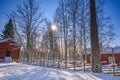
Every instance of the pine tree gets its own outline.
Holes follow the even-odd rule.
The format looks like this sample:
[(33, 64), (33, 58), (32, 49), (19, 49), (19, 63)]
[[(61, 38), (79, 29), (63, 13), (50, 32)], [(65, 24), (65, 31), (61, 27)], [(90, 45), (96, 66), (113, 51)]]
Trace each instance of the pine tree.
[(4, 26), (4, 30), (2, 31), (1, 38), (4, 39), (8, 39), (9, 38), (14, 39), (14, 33), (15, 35), (14, 28), (14, 27), (11, 19), (9, 19), (8, 23)]

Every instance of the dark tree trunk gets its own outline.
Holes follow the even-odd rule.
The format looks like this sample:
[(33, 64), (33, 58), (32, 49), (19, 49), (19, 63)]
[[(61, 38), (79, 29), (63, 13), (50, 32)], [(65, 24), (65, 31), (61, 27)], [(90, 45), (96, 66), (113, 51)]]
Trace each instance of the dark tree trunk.
[(100, 53), (99, 42), (98, 33), (98, 29), (96, 17), (96, 11), (95, 4), (95, 0), (90, 0), (90, 31), (91, 41), (92, 55), (92, 72), (98, 73), (102, 72), (101, 64), (100, 61), (101, 63), (100, 58)]

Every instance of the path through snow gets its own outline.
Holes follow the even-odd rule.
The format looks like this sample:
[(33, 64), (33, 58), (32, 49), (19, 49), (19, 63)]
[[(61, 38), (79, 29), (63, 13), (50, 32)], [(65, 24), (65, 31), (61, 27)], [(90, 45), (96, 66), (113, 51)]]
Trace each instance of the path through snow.
[(23, 64), (15, 63), (0, 63), (0, 80), (120, 80), (120, 77), (116, 77), (101, 73), (100, 74), (90, 73), (76, 72), (72, 71), (68, 71), (56, 69), (43, 67), (36, 66)]

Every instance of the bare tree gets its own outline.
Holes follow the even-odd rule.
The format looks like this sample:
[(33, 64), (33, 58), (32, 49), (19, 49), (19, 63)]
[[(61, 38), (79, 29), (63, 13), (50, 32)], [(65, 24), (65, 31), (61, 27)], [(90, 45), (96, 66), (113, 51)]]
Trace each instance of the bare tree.
[(71, 24), (70, 24), (72, 27), (71, 31), (72, 30), (73, 46), (73, 53), (74, 65), (74, 69), (75, 71), (76, 57), (77, 52), (76, 47), (76, 37), (77, 29), (76, 31), (77, 27), (77, 22), (80, 17), (79, 15), (80, 13), (79, 14), (80, 6), (80, 0), (69, 0), (68, 3), (68, 15), (70, 16), (70, 20)]
[[(64, 41), (64, 46), (62, 45), (62, 42), (60, 42), (61, 43), (60, 45), (61, 45), (61, 51), (63, 49), (62, 47), (64, 47), (64, 55), (66, 56), (64, 58), (65, 59), (65, 69), (67, 69), (67, 36), (69, 35), (67, 33), (68, 33), (68, 16), (66, 11), (67, 10), (67, 6), (66, 6), (66, 0), (60, 0), (59, 5), (56, 11), (55, 19), (57, 22), (59, 27), (59, 37), (61, 41)], [(61, 52), (62, 52), (62, 51)]]
[(90, 30), (91, 40), (92, 54), (92, 71), (96, 73), (102, 72), (102, 70), (100, 58), (100, 52), (99, 43), (98, 30), (97, 21), (96, 17), (96, 13), (95, 0), (90, 0)]
[[(75, 64), (77, 59), (81, 57), (77, 57), (77, 56), (79, 53), (77, 49), (78, 49), (78, 45), (80, 41), (79, 40), (81, 36), (83, 33), (83, 29), (84, 27), (86, 28), (84, 24), (83, 26), (83, 22), (85, 23), (86, 20), (82, 19), (85, 17), (84, 10), (84, 9), (82, 10), (81, 7), (80, 2), (81, 4), (82, 0), (60, 0), (59, 6), (58, 7), (56, 11), (55, 19), (57, 22), (59, 26), (60, 34), (59, 33), (61, 40), (62, 42), (63, 40), (64, 46), (62, 44), (62, 47), (64, 47), (64, 51), (65, 55), (64, 54), (65, 58), (65, 61), (69, 60), (66, 58), (69, 57), (69, 59), (73, 61), (74, 67), (75, 70)], [(82, 32), (82, 34), (81, 35), (80, 35), (80, 31), (79, 33), (78, 31), (81, 30)], [(65, 69), (67, 66), (67, 61), (65, 64)], [(79, 28), (79, 30), (76, 29)], [(86, 37), (85, 35), (84, 39)], [(82, 38), (81, 41), (83, 40)], [(70, 52), (69, 54), (67, 53)], [(81, 13), (81, 9), (82, 11)], [(81, 15), (82, 14), (84, 15)], [(84, 30), (85, 32), (85, 29)], [(79, 34), (80, 36), (79, 35), (78, 37)]]
[[(87, 16), (88, 12), (88, 8), (87, 10), (88, 6), (87, 3), (88, 5), (88, 0), (81, 0), (81, 4), (80, 11), (81, 9), (80, 14), (80, 20), (79, 24), (80, 28), (80, 32), (79, 32), (81, 40), (80, 38), (80, 44), (81, 48), (80, 46), (81, 52), (82, 55), (83, 53), (83, 57), (84, 69), (85, 72), (85, 63), (87, 63), (86, 50), (87, 46), (87, 42), (89, 42), (89, 38), (87, 38), (89, 33), (89, 29), (87, 25), (89, 24), (88, 19), (88, 14)], [(82, 49), (83, 46), (83, 51)]]
[[(56, 31), (53, 31), (52, 28), (52, 23), (51, 22), (46, 20), (46, 26), (47, 30), (46, 30), (45, 34), (44, 34), (42, 39), (43, 43), (42, 45), (43, 45), (45, 49), (47, 49), (48, 52), (49, 49), (49, 53), (47, 52), (45, 53), (44, 54), (47, 54), (48, 53), (49, 56), (50, 55), (48, 58), (48, 60), (53, 60), (52, 65), (53, 63), (53, 67), (55, 64), (55, 60), (57, 60), (57, 56), (59, 53), (57, 40), (57, 36)], [(46, 55), (43, 57), (45, 58), (46, 56)]]
[[(42, 14), (39, 9), (39, 5), (37, 4), (36, 4), (35, 0), (26, 0), (28, 1), (24, 2), (25, 3), (17, 7), (17, 11), (13, 13), (14, 19), (15, 24), (17, 24), (16, 27), (17, 34), (19, 34), (19, 38), (22, 38), (19, 40), (23, 40), (21, 42), (24, 44), (21, 46), (27, 46), (25, 47), (24, 48), (24, 49), (26, 53), (27, 58), (27, 62), (29, 61), (30, 57), (30, 55), (32, 55), (36, 52), (32, 52), (35, 50), (36, 45), (36, 41), (37, 29), (38, 31), (41, 23), (42, 23), (43, 19)], [(14, 15), (15, 13), (15, 17)], [(18, 30), (19, 28), (19, 32)]]
[[(55, 14), (55, 19), (57, 23), (59, 26), (59, 32), (60, 32), (59, 36), (61, 39), (60, 38), (61, 47), (60, 52), (64, 52), (63, 56), (65, 56), (65, 59), (66, 61), (68, 56), (70, 60), (74, 60), (74, 62), (75, 64), (77, 60), (81, 58), (80, 56), (82, 53), (85, 57), (83, 59), (84, 62), (84, 64), (87, 59), (88, 58), (84, 55), (86, 54), (86, 49), (88, 45), (89, 48), (90, 42), (90, 28), (87, 26), (90, 24), (89, 19), (90, 19), (89, 16), (90, 11), (89, 10), (89, 0), (60, 0), (60, 2)], [(98, 8), (96, 12), (98, 26), (100, 31), (98, 31), (100, 40), (99, 44), (107, 39), (111, 39), (111, 37), (109, 37), (113, 34), (110, 34), (111, 30), (109, 28), (109, 31), (105, 32), (105, 30), (101, 28), (104, 26), (99, 24), (102, 24), (100, 23), (104, 24), (104, 19), (102, 22), (101, 19), (99, 19), (101, 15), (100, 10), (101, 12), (101, 7), (99, 7)], [(95, 5), (97, 7), (98, 5), (100, 6), (101, 3), (99, 1), (97, 2), (100, 4)], [(108, 38), (103, 38), (106, 36)], [(64, 50), (62, 49), (64, 46)], [(75, 66), (74, 64), (74, 68), (75, 70)], [(105, 35), (100, 35), (103, 34)], [(67, 53), (70, 52), (69, 54)], [(85, 71), (85, 66), (84, 69)], [(79, 54), (79, 58), (78, 56)]]

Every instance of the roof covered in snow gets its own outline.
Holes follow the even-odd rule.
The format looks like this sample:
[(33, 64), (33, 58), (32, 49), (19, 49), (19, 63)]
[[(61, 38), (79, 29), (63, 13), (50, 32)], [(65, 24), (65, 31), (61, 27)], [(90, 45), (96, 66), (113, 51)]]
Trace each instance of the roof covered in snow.
[(9, 38), (7, 39), (0, 40), (0, 43), (6, 42), (10, 40), (15, 42), (15, 41)]
[[(113, 53), (116, 54), (120, 54), (120, 47), (116, 47), (112, 48), (108, 47), (107, 48), (103, 48), (101, 52), (101, 54), (112, 54), (112, 49), (113, 51)], [(91, 48), (87, 48), (86, 51), (87, 54), (91, 54), (92, 50), (91, 52)]]
[(14, 40), (10, 38), (7, 39), (1, 40), (0, 39), (0, 44), (5, 42), (12, 41), (14, 43), (9, 43), (9, 45), (11, 45), (19, 47), (21, 46)]

